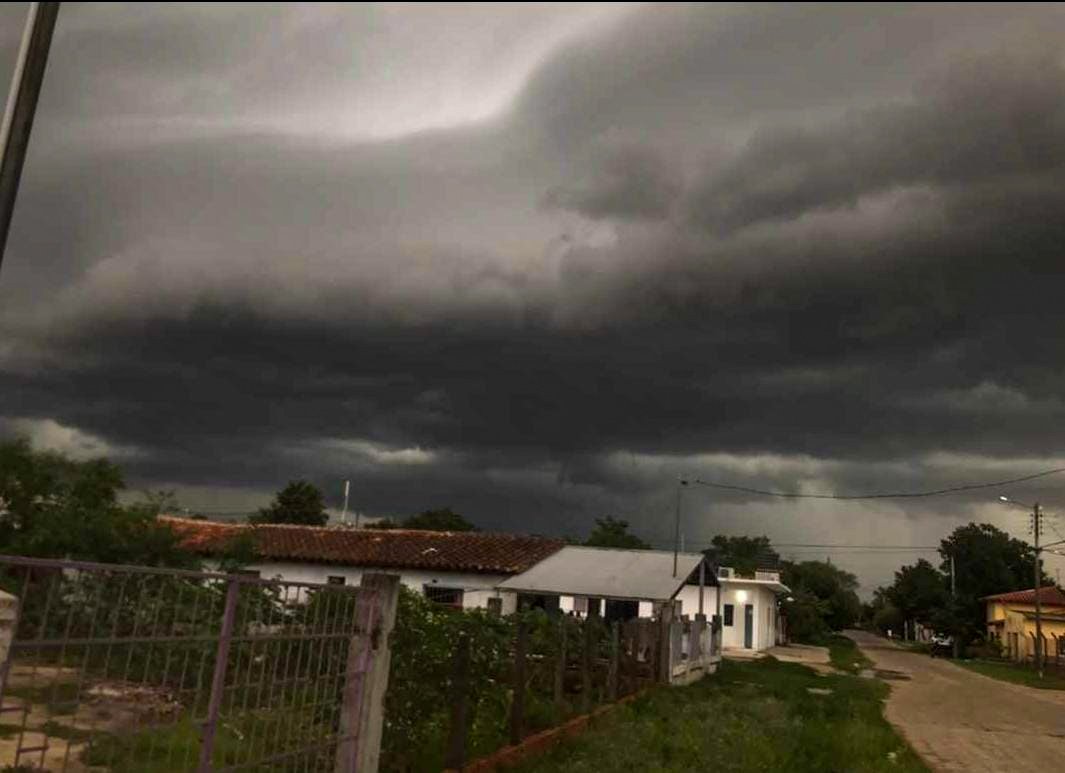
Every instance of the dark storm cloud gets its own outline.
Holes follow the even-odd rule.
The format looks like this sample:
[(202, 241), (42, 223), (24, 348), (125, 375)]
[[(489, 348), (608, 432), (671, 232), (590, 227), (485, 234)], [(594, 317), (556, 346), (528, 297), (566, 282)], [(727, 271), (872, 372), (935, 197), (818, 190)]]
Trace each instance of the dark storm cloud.
[(594, 220), (615, 217), (623, 219), (661, 219), (666, 217), (680, 192), (680, 181), (660, 156), (651, 149), (634, 144), (615, 141), (596, 149), (587, 178), (571, 186), (559, 186), (548, 191), (544, 199), (545, 206), (575, 211)]
[[(658, 533), (679, 473), (787, 489), (848, 491), (923, 486), (1026, 471), (1065, 455), (1065, 440), (1047, 428), (1062, 414), (1064, 196), (1062, 14), (1056, 7), (973, 9), (959, 25), (957, 8), (651, 8), (624, 15), (561, 47), (546, 46), (512, 106), (493, 119), (441, 129), (436, 118), (411, 135), (400, 75), (435, 69), (416, 46), (393, 47), (396, 108), (364, 79), (390, 57), (350, 67), (328, 25), (375, 39), (407, 26), (335, 8), (250, 14), (223, 8), (217, 21), (178, 7), (109, 25), (105, 9), (72, 14), (51, 70), (0, 288), (0, 414), (49, 438), (75, 427), (82, 447), (114, 446), (137, 481), (265, 491), (298, 474), (329, 484), (353, 476), (365, 510), (394, 513), (448, 503), (493, 527), (581, 533), (593, 517), (611, 509)], [(973, 500), (861, 512), (907, 526), (921, 515), (957, 516)], [(392, 134), (342, 108), (348, 93), (385, 108)], [(758, 503), (724, 494), (700, 511), (709, 525)], [(479, 117), (483, 95), (471, 85), (455, 104)], [(323, 63), (299, 66), (323, 34)], [(410, 75), (409, 92), (427, 105), (425, 83)], [(827, 520), (850, 535), (843, 511)], [(287, 70), (269, 61), (287, 51)]]
[(960, 65), (928, 87), (915, 103), (864, 110), (830, 126), (811, 129), (770, 128), (756, 135), (741, 155), (722, 170), (714, 170), (689, 202), (694, 216), (710, 227), (728, 230), (766, 219), (794, 217), (813, 210), (854, 205), (864, 196), (904, 186), (934, 185), (948, 188), (984, 184), (1006, 185), (1019, 178), (1029, 184), (1042, 179), (1052, 184), (1065, 162), (1065, 76), (1057, 55), (1028, 59), (997, 57)]

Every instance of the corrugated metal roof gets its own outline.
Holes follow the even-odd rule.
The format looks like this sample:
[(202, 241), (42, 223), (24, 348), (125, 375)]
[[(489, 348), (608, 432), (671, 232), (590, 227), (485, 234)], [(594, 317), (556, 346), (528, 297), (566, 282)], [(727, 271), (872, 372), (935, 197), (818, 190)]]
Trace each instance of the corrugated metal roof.
[[(668, 551), (630, 550), (576, 546), (566, 546), (526, 571), (503, 582), (499, 588), (528, 593), (653, 601), (665, 601), (673, 598), (704, 558), (701, 553), (679, 553), (675, 577), (673, 571), (673, 553)], [(706, 571), (706, 585), (714, 585), (716, 581), (711, 571)]]

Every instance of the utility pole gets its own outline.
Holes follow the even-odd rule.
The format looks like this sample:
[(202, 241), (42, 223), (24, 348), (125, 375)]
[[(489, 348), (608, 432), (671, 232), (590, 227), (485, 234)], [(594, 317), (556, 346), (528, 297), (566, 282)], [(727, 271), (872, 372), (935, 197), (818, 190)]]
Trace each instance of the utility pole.
[(674, 540), (673, 571), (673, 577), (677, 577), (678, 565), (678, 555), (680, 547), (680, 528), (681, 506), (681, 500), (682, 488), (687, 485), (687, 481), (679, 478), (677, 491), (675, 521)]
[(1035, 653), (1036, 665), (1039, 678), (1042, 679), (1044, 670), (1043, 663), (1043, 643), (1041, 623), (1041, 601), (1040, 597), (1041, 585), (1041, 549), (1039, 544), (1041, 525), (1041, 515), (1040, 506), (1037, 501), (1033, 507), (1033, 527), (1035, 558), (1034, 564), (1035, 584), (1035, 611), (1036, 633)]
[(350, 480), (345, 480), (344, 487), (344, 497), (341, 523), (346, 524), (348, 519), (347, 515), (349, 498)]
[(60, 2), (31, 2), (30, 8), (0, 129), (0, 265), (2, 263), (13, 214), (20, 179), (27, 152), (32, 125), (42, 84)]
[[(955, 562), (954, 555), (951, 553), (950, 560), (951, 593), (952, 604), (955, 608), (952, 612), (952, 618), (956, 610), (956, 579)], [(952, 651), (953, 657), (956, 661), (959, 656), (959, 641), (956, 629), (952, 634)]]

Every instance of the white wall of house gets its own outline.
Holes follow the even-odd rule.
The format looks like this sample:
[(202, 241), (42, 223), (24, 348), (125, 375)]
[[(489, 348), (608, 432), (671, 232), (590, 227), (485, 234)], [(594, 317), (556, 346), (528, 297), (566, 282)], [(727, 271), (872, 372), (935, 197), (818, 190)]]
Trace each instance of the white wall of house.
[(399, 574), (402, 585), (423, 594), (426, 586), (448, 589), (459, 589), (463, 591), (462, 604), (467, 609), (487, 607), (489, 598), (500, 598), (502, 602), (502, 614), (511, 614), (516, 610), (517, 598), (516, 593), (496, 590), (496, 586), (510, 575), (485, 574), (403, 569), (371, 568), (297, 562), (262, 562), (248, 565), (248, 569), (258, 571), (263, 579), (279, 578), (288, 582), (327, 583), (330, 577), (345, 577), (345, 585), (360, 585), (363, 573), (378, 573)]
[(722, 616), (727, 620), (725, 605), (733, 605), (732, 624), (723, 626), (723, 647), (745, 648), (745, 605), (752, 605), (752, 649), (763, 650), (775, 646), (777, 637), (777, 594), (763, 585), (739, 580), (722, 580), (721, 591)]
[[(696, 585), (684, 585), (675, 597), (679, 604), (678, 615), (686, 615), (692, 620), (699, 612), (699, 602), (700, 588)], [(709, 620), (715, 614), (716, 594), (716, 588), (704, 586), (702, 590), (703, 600), (703, 612)]]

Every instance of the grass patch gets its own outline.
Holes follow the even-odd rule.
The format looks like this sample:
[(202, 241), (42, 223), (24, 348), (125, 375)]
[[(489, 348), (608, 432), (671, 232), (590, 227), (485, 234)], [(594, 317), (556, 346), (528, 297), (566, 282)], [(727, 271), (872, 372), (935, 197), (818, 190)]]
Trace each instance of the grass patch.
[[(821, 773), (825, 771), (847, 771), (851, 773), (909, 772), (928, 771), (882, 716), (882, 703), (889, 690), (882, 682), (841, 675), (818, 676), (809, 668), (768, 658), (752, 662), (723, 661), (717, 674), (687, 687), (657, 688), (628, 705), (615, 708), (590, 731), (518, 769), (525, 773), (584, 772), (649, 770), (678, 772), (716, 768), (738, 773), (784, 770), (794, 773)], [(830, 695), (810, 693), (808, 688), (830, 689)]]
[(1065, 678), (1055, 673), (1045, 672), (1043, 679), (1039, 678), (1037, 673), (1032, 667), (1011, 664), (1006, 662), (998, 662), (979, 660), (959, 660), (954, 662), (963, 667), (992, 678), (1040, 689), (1065, 690)]
[(75, 743), (85, 741), (94, 736), (93, 731), (85, 729), (73, 727), (53, 720), (50, 720), (41, 725), (40, 730), (48, 736), (63, 739)]
[[(220, 718), (216, 731), (212, 760), (215, 769), (255, 770), (259, 773), (290, 773), (297, 770), (333, 770), (335, 750), (325, 739), (327, 730), (310, 724), (313, 712), (286, 710), (270, 712), (247, 712), (238, 722)], [(81, 756), (82, 761), (88, 765), (107, 769), (111, 773), (175, 773), (196, 770), (201, 747), (202, 725), (186, 714), (171, 724), (152, 726), (132, 733), (116, 734), (95, 734)], [(280, 754), (284, 758), (271, 762), (258, 762)]]
[(50, 714), (61, 715), (74, 713), (77, 708), (81, 686), (76, 682), (58, 682), (40, 686), (10, 686), (5, 689), (5, 694), (21, 698), (29, 703), (42, 705), (46, 707)]
[(836, 668), (847, 673), (856, 674), (864, 669), (871, 668), (873, 664), (860, 650), (854, 641), (843, 635), (835, 634), (828, 639), (828, 645), (831, 665)]

